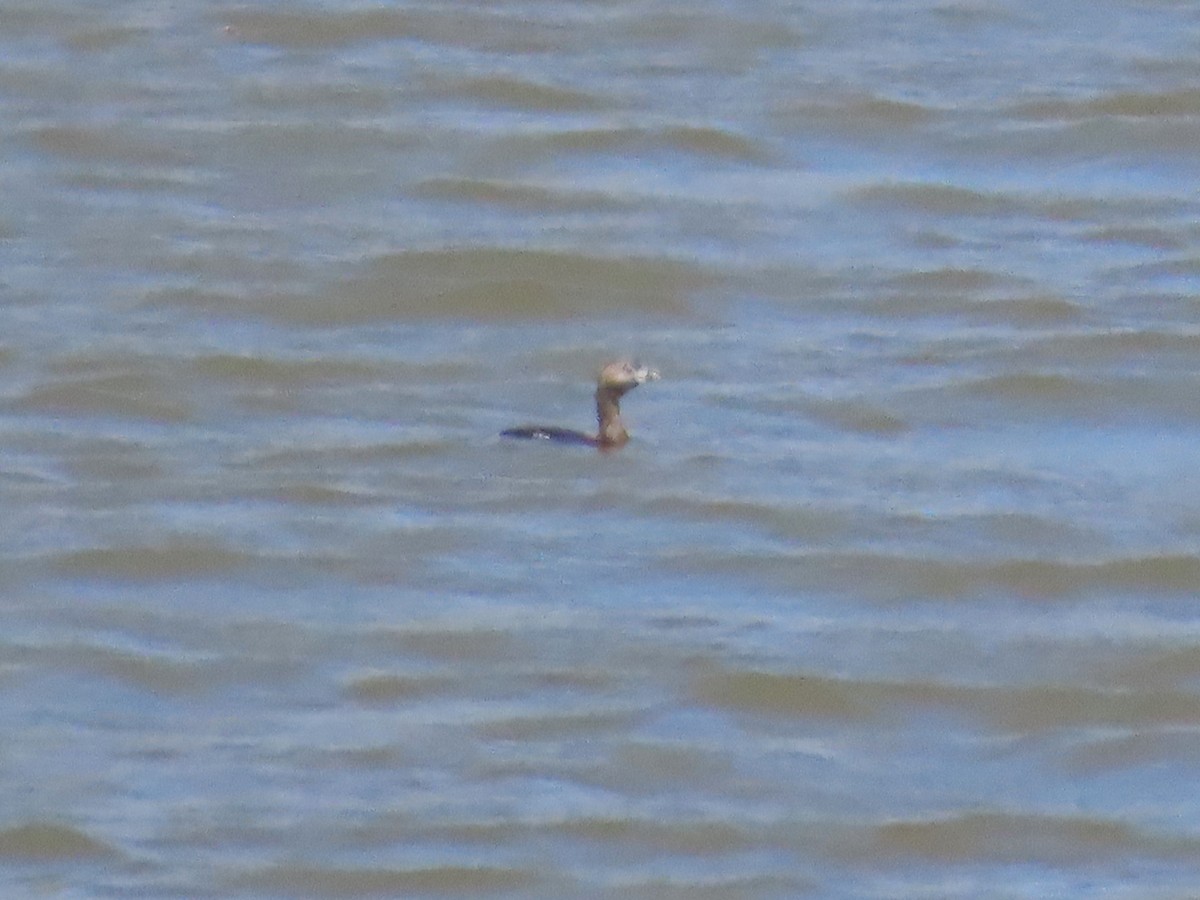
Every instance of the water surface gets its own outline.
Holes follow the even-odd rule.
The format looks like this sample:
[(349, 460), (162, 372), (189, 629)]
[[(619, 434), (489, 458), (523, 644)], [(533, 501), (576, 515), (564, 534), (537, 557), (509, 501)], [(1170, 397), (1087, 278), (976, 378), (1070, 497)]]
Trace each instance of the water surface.
[[(1040, 3), (539, 3), (76, 5), (0, 2), (0, 291), (0, 730), (0, 882), (12, 896), (1027, 897), (1190, 897), (1200, 881), (1200, 619), (1200, 481), (1194, 475), (1200, 427), (1200, 10), (1165, 2)], [(587, 428), (594, 371), (615, 356), (638, 355), (665, 375), (625, 401), (634, 440), (620, 455), (500, 440), (499, 430), (528, 421)]]

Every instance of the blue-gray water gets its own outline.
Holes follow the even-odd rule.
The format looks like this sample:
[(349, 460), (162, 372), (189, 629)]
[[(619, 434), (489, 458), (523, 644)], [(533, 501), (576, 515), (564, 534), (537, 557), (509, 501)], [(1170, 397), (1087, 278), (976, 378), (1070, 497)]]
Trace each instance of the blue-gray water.
[[(15, 897), (256, 897), (887, 898), (1196, 897), (1200, 874), (1200, 6), (1169, 2), (725, 2), (93, 3), (0, 1), (0, 894)], [(626, 398), (634, 441), (619, 454), (500, 440), (500, 429), (528, 421), (587, 428), (595, 369), (622, 354), (652, 362), (664, 376)]]

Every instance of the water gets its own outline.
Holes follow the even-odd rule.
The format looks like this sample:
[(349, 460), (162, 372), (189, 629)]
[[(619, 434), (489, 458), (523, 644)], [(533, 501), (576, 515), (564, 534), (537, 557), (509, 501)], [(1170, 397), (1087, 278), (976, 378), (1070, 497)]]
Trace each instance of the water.
[[(0, 442), (0, 881), (7, 896), (1040, 897), (1187, 897), (1200, 885), (1200, 619), (1200, 482), (1194, 474), (1200, 427), (1200, 9), (1167, 2), (1043, 3), (584, 3), (68, 4), (0, 3)], [(665, 376), (626, 398), (633, 442), (618, 455), (500, 440), (499, 430), (528, 421), (587, 428), (595, 369), (621, 354), (641, 357)]]

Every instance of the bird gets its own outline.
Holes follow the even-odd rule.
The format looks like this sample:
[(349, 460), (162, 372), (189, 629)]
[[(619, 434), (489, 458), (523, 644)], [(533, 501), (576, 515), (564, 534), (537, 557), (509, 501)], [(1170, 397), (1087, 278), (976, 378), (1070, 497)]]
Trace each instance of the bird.
[(558, 443), (588, 446), (604, 451), (618, 450), (631, 439), (621, 416), (619, 404), (622, 397), (632, 389), (649, 381), (660, 380), (659, 371), (629, 360), (618, 360), (607, 364), (599, 372), (595, 396), (598, 429), (595, 434), (552, 426), (526, 425), (504, 430), (500, 435), (508, 438), (545, 440)]

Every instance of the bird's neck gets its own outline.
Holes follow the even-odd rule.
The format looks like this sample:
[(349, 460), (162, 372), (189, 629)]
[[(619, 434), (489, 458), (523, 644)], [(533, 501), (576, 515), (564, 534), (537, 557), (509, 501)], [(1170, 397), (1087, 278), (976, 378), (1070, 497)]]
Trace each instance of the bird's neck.
[(615, 447), (623, 445), (628, 441), (629, 437), (621, 418), (619, 404), (621, 393), (608, 388), (599, 388), (596, 393), (596, 399), (598, 426), (598, 432), (597, 437), (599, 445), (603, 447)]

